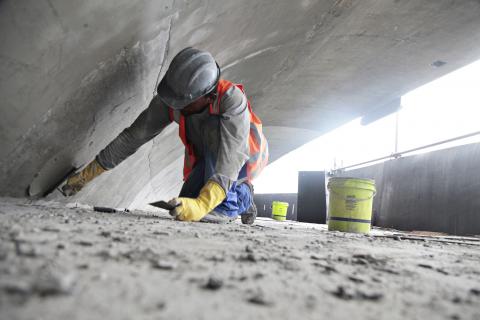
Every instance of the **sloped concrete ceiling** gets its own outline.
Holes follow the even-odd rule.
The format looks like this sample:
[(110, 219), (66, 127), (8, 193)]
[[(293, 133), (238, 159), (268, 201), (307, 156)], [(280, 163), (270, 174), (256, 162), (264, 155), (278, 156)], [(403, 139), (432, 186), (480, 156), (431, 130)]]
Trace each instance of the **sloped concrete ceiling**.
[[(26, 188), (42, 168), (56, 158), (60, 165), (71, 164), (79, 166), (89, 161), (145, 108), (173, 56), (185, 46), (193, 46), (211, 51), (222, 67), (224, 77), (244, 84), (256, 111), (263, 121), (271, 144), (272, 160), (347, 121), (376, 109), (412, 89), (480, 58), (480, 2), (476, 0), (307, 0), (297, 1), (277, 0), (173, 1), (151, 0), (2, 0), (0, 4), (0, 127), (1, 195), (24, 196)], [(99, 178), (72, 200), (112, 206), (142, 207), (148, 200), (165, 199), (177, 193), (181, 183), (182, 149), (178, 140), (175, 125), (171, 126), (118, 167)], [(437, 59), (448, 63), (437, 69), (431, 65)]]

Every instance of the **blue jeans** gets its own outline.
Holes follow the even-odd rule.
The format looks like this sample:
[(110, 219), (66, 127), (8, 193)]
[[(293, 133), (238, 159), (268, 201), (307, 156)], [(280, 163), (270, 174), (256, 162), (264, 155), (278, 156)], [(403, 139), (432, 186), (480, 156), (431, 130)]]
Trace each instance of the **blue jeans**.
[[(213, 210), (216, 215), (221, 215), (233, 219), (246, 212), (253, 200), (253, 197), (247, 184), (234, 182), (232, 186), (228, 191), (225, 200)], [(184, 183), (179, 196), (184, 197), (194, 198), (198, 197), (200, 190), (214, 173), (216, 159), (207, 152), (206, 156), (196, 162), (194, 167), (188, 178)], [(246, 163), (240, 172), (238, 179), (246, 178)]]

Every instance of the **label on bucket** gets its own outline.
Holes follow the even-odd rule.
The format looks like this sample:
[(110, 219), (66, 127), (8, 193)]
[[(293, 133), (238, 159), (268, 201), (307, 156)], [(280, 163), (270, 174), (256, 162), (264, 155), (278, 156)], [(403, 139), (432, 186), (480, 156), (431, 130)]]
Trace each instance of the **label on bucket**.
[(346, 209), (351, 211), (355, 209), (357, 205), (357, 201), (355, 196), (353, 195), (347, 195), (345, 201), (345, 203)]

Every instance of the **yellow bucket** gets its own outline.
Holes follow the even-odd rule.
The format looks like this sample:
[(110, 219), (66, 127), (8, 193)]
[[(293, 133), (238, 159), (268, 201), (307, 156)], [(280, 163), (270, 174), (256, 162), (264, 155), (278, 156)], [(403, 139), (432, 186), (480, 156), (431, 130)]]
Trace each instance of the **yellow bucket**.
[(283, 221), (287, 220), (286, 219), (289, 203), (286, 202), (274, 201), (272, 203), (272, 216), (274, 220)]
[(333, 231), (333, 230), (345, 232), (362, 233), (369, 234), (371, 227), (372, 210), (373, 198), (376, 192), (375, 181), (370, 179), (342, 178), (330, 178), (328, 185), (329, 195), (328, 218), (328, 230)]

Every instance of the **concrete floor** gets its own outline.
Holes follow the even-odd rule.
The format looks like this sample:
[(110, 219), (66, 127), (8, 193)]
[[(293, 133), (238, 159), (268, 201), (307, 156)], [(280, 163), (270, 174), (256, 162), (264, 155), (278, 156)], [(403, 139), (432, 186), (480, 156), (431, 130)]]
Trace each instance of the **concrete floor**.
[(480, 319), (480, 238), (463, 239), (453, 238), (457, 243), (439, 242), (433, 237), (405, 240), (388, 230), (374, 230), (370, 236), (328, 232), (325, 226), (291, 222), (282, 223), (260, 218), (254, 226), (244, 226), (237, 222), (224, 225), (176, 222), (166, 215), (138, 211), (119, 214), (96, 213), (87, 207), (51, 202), (2, 198), (0, 204), (0, 319), (7, 319), (303, 319)]

